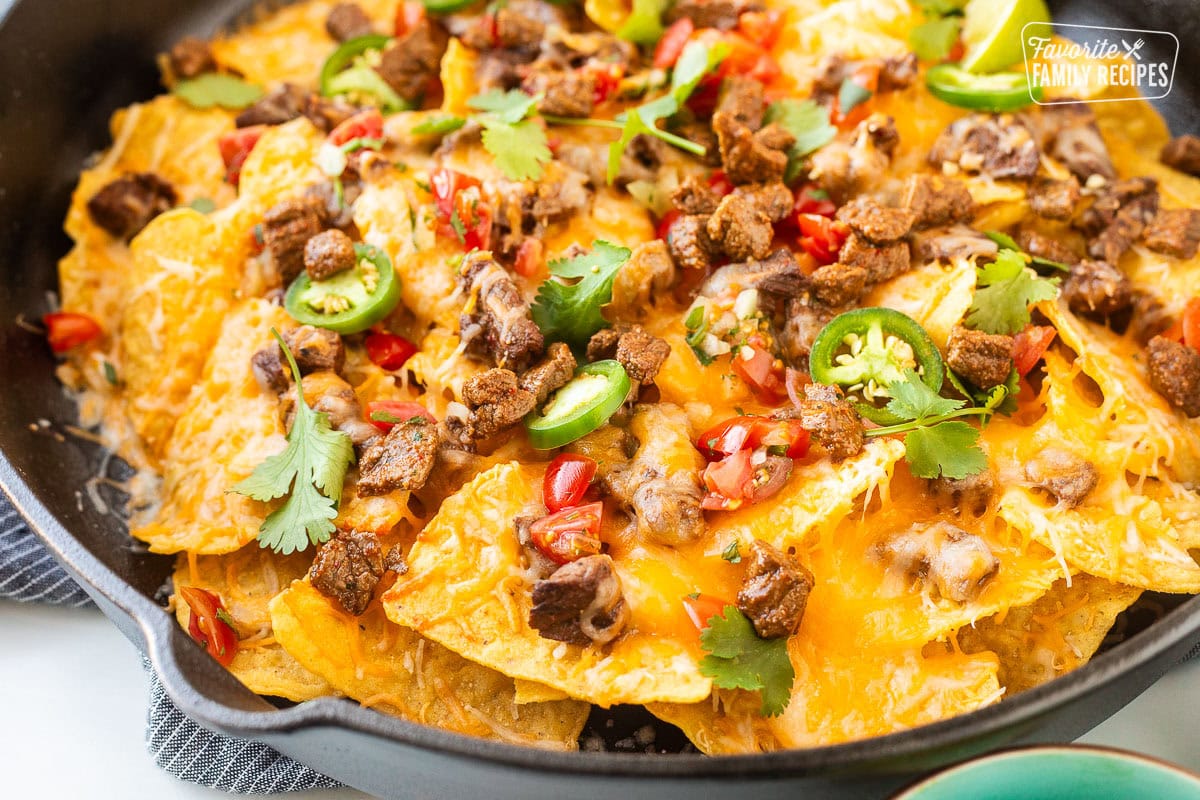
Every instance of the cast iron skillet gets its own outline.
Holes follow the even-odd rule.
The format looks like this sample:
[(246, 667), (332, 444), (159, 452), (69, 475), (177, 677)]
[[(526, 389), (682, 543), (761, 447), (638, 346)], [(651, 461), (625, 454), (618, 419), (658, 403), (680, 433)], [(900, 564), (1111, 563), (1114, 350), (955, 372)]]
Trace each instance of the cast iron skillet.
[[(155, 0), (27, 0), (0, 14), (0, 388), (0, 484), (59, 559), (131, 641), (149, 655), (179, 709), (209, 728), (261, 740), (353, 786), (391, 798), (582, 798), (609, 797), (695, 800), (745, 788), (757, 797), (847, 798), (883, 794), (916, 774), (994, 748), (1022, 743), (1066, 741), (1084, 733), (1139, 694), (1200, 639), (1200, 597), (1179, 603), (1164, 618), (1062, 679), (978, 712), (890, 736), (838, 746), (754, 756), (707, 758), (687, 752), (670, 755), (612, 752), (614, 743), (648, 721), (643, 712), (627, 708), (594, 716), (591, 725), (610, 744), (610, 753), (549, 753), (470, 738), (404, 722), (333, 698), (280, 708), (249, 692), (195, 646), (154, 599), (171, 569), (171, 558), (146, 554), (129, 539), (120, 521), (77, 500), (77, 491), (94, 472), (101, 454), (85, 442), (30, 428), (36, 420), (72, 420), (75, 409), (53, 377), (54, 362), (43, 341), (15, 324), (21, 312), (34, 318), (46, 310), (45, 292), (56, 288), (55, 262), (70, 246), (60, 227), (78, 168), (90, 152), (109, 145), (106, 120), (113, 109), (157, 92), (153, 56), (185, 33), (209, 34), (243, 10), (247, 1)], [(1186, 45), (1200, 41), (1200, 19), (1189, 0), (1150, 0), (1134, 9), (1116, 1), (1068, 0), (1053, 5), (1060, 22), (1172, 30), (1183, 41), (1173, 92), (1159, 105), (1177, 133), (1200, 131), (1194, 102), (1200, 98), (1200, 51)], [(661, 750), (682, 750), (678, 731), (660, 723), (658, 745)]]

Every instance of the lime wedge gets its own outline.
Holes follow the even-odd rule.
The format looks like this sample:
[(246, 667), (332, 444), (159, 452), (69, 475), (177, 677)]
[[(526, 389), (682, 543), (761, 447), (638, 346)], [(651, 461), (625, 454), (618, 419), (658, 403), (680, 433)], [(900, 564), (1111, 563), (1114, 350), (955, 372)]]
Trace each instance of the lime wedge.
[(1032, 22), (1051, 22), (1051, 16), (1043, 0), (970, 0), (966, 7), (962, 35), (966, 49), (961, 68), (974, 73), (989, 73), (1005, 69), (1023, 60), (1021, 33), (1025, 25)]

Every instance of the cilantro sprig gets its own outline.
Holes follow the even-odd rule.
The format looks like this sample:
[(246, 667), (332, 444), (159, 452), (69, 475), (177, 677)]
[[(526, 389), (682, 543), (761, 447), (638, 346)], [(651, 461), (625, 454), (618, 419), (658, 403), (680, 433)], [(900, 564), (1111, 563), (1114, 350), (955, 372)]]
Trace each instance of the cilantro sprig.
[(790, 184), (800, 174), (804, 157), (827, 144), (836, 136), (837, 130), (830, 122), (828, 110), (811, 100), (784, 99), (769, 104), (764, 119), (765, 124), (778, 123), (792, 134), (796, 140), (788, 152), (788, 162), (784, 177), (785, 182)]
[(1057, 295), (1059, 280), (1055, 278), (1043, 278), (1027, 267), (1021, 252), (1006, 248), (1000, 250), (995, 261), (977, 268), (977, 289), (966, 319), (967, 326), (992, 334), (1015, 334), (1024, 329), (1031, 319), (1029, 306), (1038, 302), (1054, 299)]
[(257, 466), (250, 476), (233, 486), (231, 491), (265, 503), (289, 495), (285, 503), (266, 517), (257, 536), (261, 546), (285, 554), (305, 550), (310, 542), (315, 546), (327, 541), (333, 533), (345, 475), (355, 456), (350, 435), (331, 429), (327, 413), (314, 411), (305, 400), (299, 368), (289, 348), (276, 330), (271, 330), (287, 359), (295, 381), (297, 397), (295, 420), (287, 436), (288, 446), (283, 452), (269, 457)]
[(598, 239), (593, 244), (592, 252), (567, 259), (559, 259), (549, 263), (551, 277), (541, 284), (530, 313), (548, 342), (563, 341), (576, 348), (585, 347), (592, 334), (609, 325), (600, 312), (601, 307), (611, 301), (613, 282), (617, 273), (632, 255), (630, 250)]
[[(527, 94), (517, 89), (506, 91), (495, 89), (468, 98), (467, 105), (478, 112), (470, 116), (484, 128), (481, 137), (484, 149), (492, 156), (498, 169), (510, 180), (537, 180), (542, 177), (544, 165), (552, 159), (545, 130), (531, 115), (543, 96)], [(412, 133), (419, 135), (446, 135), (463, 127), (469, 118), (446, 114), (436, 114), (412, 127)]]
[(750, 621), (735, 606), (727, 605), (721, 616), (713, 616), (700, 636), (701, 646), (708, 654), (701, 660), (699, 668), (702, 675), (712, 678), (715, 686), (722, 688), (758, 691), (762, 701), (761, 712), (762, 716), (778, 716), (789, 705), (795, 674), (788, 654), (786, 638), (764, 639), (758, 637)]
[(985, 404), (979, 407), (965, 407), (965, 401), (941, 397), (921, 380), (913, 370), (905, 370), (905, 381), (890, 384), (889, 391), (893, 394), (886, 408), (905, 422), (867, 430), (865, 436), (872, 437), (905, 433), (905, 457), (913, 474), (922, 478), (935, 478), (939, 476), (955, 479), (985, 471), (988, 464), (986, 455), (978, 444), (979, 430), (956, 418), (971, 416), (989, 418), (1008, 395), (1004, 385), (993, 389)]

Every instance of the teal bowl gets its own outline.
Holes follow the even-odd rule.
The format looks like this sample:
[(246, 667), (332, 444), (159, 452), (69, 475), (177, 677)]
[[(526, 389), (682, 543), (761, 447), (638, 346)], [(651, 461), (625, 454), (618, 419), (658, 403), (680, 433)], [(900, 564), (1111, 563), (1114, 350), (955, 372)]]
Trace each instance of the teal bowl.
[(1001, 751), (956, 765), (927, 778), (894, 796), (893, 800), (1197, 800), (1200, 796), (1200, 776), (1165, 762), (1128, 751), (1101, 747), (1065, 746), (1039, 746)]

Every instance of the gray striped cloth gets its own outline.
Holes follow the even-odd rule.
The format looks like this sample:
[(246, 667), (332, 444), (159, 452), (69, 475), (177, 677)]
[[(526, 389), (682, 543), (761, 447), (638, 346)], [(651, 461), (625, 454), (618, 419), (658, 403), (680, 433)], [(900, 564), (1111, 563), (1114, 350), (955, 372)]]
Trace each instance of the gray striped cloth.
[[(171, 701), (147, 660), (143, 659), (151, 684), (146, 733), (146, 746), (159, 767), (179, 779), (236, 794), (260, 795), (339, 786), (337, 782), (281, 754), (264, 744), (230, 737), (209, 731), (183, 715)], [(6, 500), (0, 495), (0, 598), (26, 602), (38, 602), (76, 607), (91, 607), (92, 603), (88, 596), (59, 566)]]

